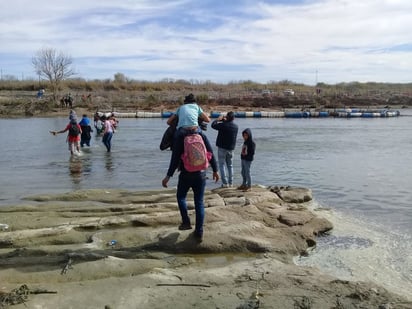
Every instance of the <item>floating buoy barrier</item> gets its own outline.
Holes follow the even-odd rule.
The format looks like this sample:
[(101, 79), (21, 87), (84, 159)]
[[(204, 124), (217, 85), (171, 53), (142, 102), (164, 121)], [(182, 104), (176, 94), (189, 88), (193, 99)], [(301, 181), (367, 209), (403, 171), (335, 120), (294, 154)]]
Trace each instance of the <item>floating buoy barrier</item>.
[(375, 112), (363, 112), (365, 113), (361, 113), (361, 117), (366, 118), (368, 118), (381, 117), (381, 113)]
[(118, 114), (120, 113), (114, 113), (114, 116), (118, 118), (134, 118), (136, 117), (136, 113), (131, 113), (132, 112), (128, 113), (121, 113), (121, 115)]
[(169, 112), (162, 112), (162, 118), (168, 118), (174, 114), (175, 113)]
[(139, 112), (139, 111), (135, 113), (135, 117), (138, 118), (161, 118), (163, 117), (163, 113), (159, 112), (149, 112), (143, 111)]
[(246, 118), (246, 112), (234, 112), (235, 119), (236, 118)]
[(320, 112), (315, 111), (314, 112), (310, 112), (310, 117), (328, 117), (330, 116), (329, 112), (325, 111), (318, 111)]
[(288, 118), (307, 118), (311, 116), (310, 112), (306, 111), (302, 112), (285, 112), (285, 117)]
[(398, 111), (387, 111), (384, 113), (385, 114), (381, 116), (385, 117), (395, 117), (400, 116), (400, 112)]
[(347, 117), (361, 117), (362, 115), (362, 113), (360, 112), (351, 112), (349, 113), (348, 113)]
[(218, 112), (211, 112), (210, 115), (211, 118), (219, 118), (220, 116), (225, 114), (226, 113)]
[[(329, 117), (348, 118), (367, 118), (390, 117), (395, 117), (400, 116), (400, 111), (380, 110), (371, 110), (349, 109), (336, 109), (332, 111), (234, 111), (235, 118), (325, 118)], [(119, 118), (168, 118), (174, 114), (174, 112), (167, 111), (159, 112), (135, 111), (137, 112), (98, 112), (99, 116), (104, 115), (108, 116), (112, 114)], [(217, 118), (221, 116), (225, 116), (228, 112), (218, 111), (212, 111), (209, 115), (210, 118)]]

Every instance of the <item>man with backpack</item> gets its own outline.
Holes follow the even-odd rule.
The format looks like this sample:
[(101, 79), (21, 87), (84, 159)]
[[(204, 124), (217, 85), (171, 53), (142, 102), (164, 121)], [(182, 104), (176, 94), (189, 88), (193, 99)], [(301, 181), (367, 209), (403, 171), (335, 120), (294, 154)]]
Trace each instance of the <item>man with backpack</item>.
[(213, 154), (212, 146), (206, 136), (200, 131), (195, 129), (176, 139), (174, 145), (167, 175), (162, 181), (163, 187), (167, 187), (170, 177), (172, 177), (176, 169), (180, 170), (177, 188), (176, 196), (182, 221), (178, 228), (180, 230), (187, 230), (192, 229), (191, 222), (188, 213), (187, 204), (186, 200), (189, 189), (193, 189), (193, 196), (194, 200), (196, 217), (195, 230), (193, 235), (198, 242), (201, 242), (203, 237), (203, 226), (205, 213), (204, 210), (204, 194), (206, 183), (206, 171), (210, 163), (213, 171), (213, 180), (218, 181), (219, 177), (216, 159)]
[(71, 115), (69, 124), (62, 130), (58, 131), (49, 131), (54, 135), (68, 131), (67, 141), (68, 143), (69, 151), (71, 152), (71, 156), (75, 154), (75, 149), (80, 155), (80, 140), (81, 134), (82, 132), (81, 127), (77, 122), (77, 117), (72, 115)]

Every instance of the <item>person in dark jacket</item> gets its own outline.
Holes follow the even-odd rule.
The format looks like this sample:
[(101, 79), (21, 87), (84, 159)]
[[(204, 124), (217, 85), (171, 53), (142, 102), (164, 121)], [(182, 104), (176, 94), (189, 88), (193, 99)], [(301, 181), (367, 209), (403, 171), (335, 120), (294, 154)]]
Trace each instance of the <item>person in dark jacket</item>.
[[(190, 188), (193, 190), (193, 195), (195, 207), (196, 219), (194, 235), (195, 239), (200, 242), (202, 241), (203, 233), (203, 226), (205, 214), (204, 207), (204, 194), (206, 183), (206, 170), (204, 170), (193, 172), (189, 172), (185, 169), (181, 158), (184, 151), (184, 137), (176, 138), (173, 148), (170, 162), (166, 177), (162, 181), (162, 186), (167, 188), (168, 180), (174, 175), (175, 170), (179, 168), (180, 172), (178, 182), (176, 196), (182, 220), (182, 224), (177, 228), (180, 230), (188, 230), (192, 228), (189, 216), (188, 217), (187, 201), (186, 203), (187, 194)], [(192, 134), (200, 134), (208, 151), (212, 153), (211, 159), (209, 161), (213, 171), (213, 180), (218, 181), (219, 177), (216, 160), (213, 154), (212, 146), (206, 136), (200, 130), (200, 132), (195, 129)]]
[(93, 132), (91, 125), (91, 121), (90, 120), (86, 114), (83, 114), (81, 121), (80, 120), (79, 124), (81, 127), (82, 131), (80, 145), (82, 147), (84, 147), (85, 144), (90, 147), (91, 133), (92, 132)]
[(242, 180), (242, 185), (237, 188), (239, 190), (247, 191), (251, 190), (251, 178), (250, 169), (252, 161), (253, 161), (256, 148), (255, 142), (253, 141), (251, 129), (247, 128), (242, 133), (244, 141), (241, 152), (241, 173), (243, 181)]
[(217, 120), (214, 120), (211, 125), (211, 127), (219, 132), (216, 139), (216, 145), (218, 148), (218, 162), (220, 174), (222, 182), (222, 187), (233, 187), (233, 153), (236, 145), (236, 141), (238, 132), (238, 125), (234, 123), (234, 113), (231, 111), (224, 116), (220, 116)]

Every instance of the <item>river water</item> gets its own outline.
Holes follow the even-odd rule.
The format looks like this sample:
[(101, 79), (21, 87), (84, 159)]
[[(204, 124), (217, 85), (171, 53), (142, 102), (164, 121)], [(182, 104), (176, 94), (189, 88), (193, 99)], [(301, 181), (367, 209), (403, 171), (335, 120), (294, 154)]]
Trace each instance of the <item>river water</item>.
[[(252, 183), (263, 185), (284, 185), (308, 187), (312, 189), (314, 198), (313, 206), (331, 209), (318, 212), (327, 217), (335, 226), (331, 235), (319, 238), (318, 244), (308, 257), (296, 258), (298, 264), (315, 266), (342, 279), (375, 281), (389, 289), (407, 295), (412, 295), (412, 163), (412, 110), (401, 110), (401, 116), (393, 118), (315, 118), (311, 119), (257, 118), (236, 119), (240, 129), (251, 128), (257, 147), (255, 160), (252, 164)], [(70, 158), (64, 134), (53, 136), (48, 131), (63, 129), (69, 118), (0, 119), (0, 138), (2, 145), (0, 160), (0, 206), (21, 203), (21, 198), (34, 194), (67, 192), (72, 190), (96, 188), (117, 188), (134, 190), (161, 189), (161, 181), (168, 167), (170, 151), (159, 151), (160, 139), (166, 127), (166, 119), (120, 119), (120, 128), (113, 138), (113, 148), (111, 153), (107, 153), (99, 138), (93, 136), (92, 147), (83, 150), (82, 156)], [(240, 155), (236, 154), (235, 161), (235, 183), (240, 184)], [(209, 127), (206, 134), (214, 145), (217, 132)], [(242, 140), (239, 133), (236, 152), (239, 153)], [(176, 186), (176, 176), (169, 181), (170, 186)], [(218, 185), (209, 181), (208, 188), (213, 188)]]

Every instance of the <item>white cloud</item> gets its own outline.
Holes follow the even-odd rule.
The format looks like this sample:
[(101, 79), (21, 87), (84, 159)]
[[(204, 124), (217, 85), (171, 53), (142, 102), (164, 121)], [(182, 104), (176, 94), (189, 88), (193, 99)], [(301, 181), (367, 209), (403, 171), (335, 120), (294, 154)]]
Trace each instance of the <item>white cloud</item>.
[(78, 1), (53, 1), (49, 0), (31, 1), (16, 0), (0, 6), (0, 64), (3, 74), (32, 76), (31, 58), (38, 49), (46, 46), (65, 51), (72, 56), (80, 78), (112, 78), (114, 73), (121, 72), (131, 78), (153, 80), (172, 77), (226, 82), (236, 80), (254, 80), (260, 82), (285, 79), (311, 84), (316, 81), (330, 83), (354, 81), (411, 82), (410, 73), (412, 66), (412, 40), (408, 31), (412, 28), (412, 2), (405, 0), (317, 0), (288, 4), (277, 4), (278, 1), (235, 1), (231, 8), (230, 3), (208, 0), (201, 2), (187, 0), (173, 1), (102, 1), (98, 0)]

